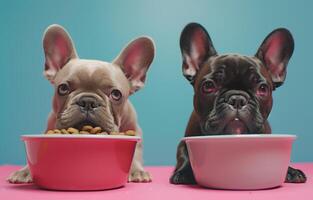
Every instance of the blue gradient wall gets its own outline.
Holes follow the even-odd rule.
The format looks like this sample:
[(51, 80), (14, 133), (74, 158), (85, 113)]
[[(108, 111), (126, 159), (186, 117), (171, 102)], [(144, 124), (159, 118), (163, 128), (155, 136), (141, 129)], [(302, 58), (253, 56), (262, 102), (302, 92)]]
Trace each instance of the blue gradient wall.
[(42, 75), (44, 59), (41, 41), (43, 32), (48, 25), (55, 23), (63, 25), (71, 34), (81, 58), (99, 59), (108, 61), (112, 60), (129, 40), (141, 35), (148, 35), (155, 39), (157, 50), (155, 59), (149, 72), (145, 88), (132, 96), (131, 99), (137, 110), (140, 124), (144, 132), (144, 157), (147, 165), (165, 165), (174, 164), (177, 144), (183, 133), (192, 108), (192, 88), (183, 77), (181, 73), (181, 57), (178, 42), (181, 30), (188, 22), (198, 22), (206, 27), (211, 36), (217, 51), (221, 53), (234, 52), (250, 55), (254, 54), (262, 41), (269, 32), (278, 27), (286, 27), (293, 33), (296, 43), (294, 54), (289, 64), (287, 79), (285, 84), (274, 93), (274, 104), (270, 119), (274, 133), (291, 133), (299, 136), (294, 145), (292, 161), (313, 161), (312, 106), (313, 100), (312, 83), (313, 69), (312, 65), (313, 25), (311, 21), (313, 17), (313, 3), (308, 1), (254, 1), (250, 0), (226, 1), (167, 1), (163, 0), (153, 1), (38, 1), (0, 1), (0, 45), (1, 115), (0, 164), (8, 163), (21, 164), (25, 162), (24, 147), (18, 136), (25, 133), (41, 133), (45, 127), (47, 116), (50, 110), (53, 90), (49, 83)]

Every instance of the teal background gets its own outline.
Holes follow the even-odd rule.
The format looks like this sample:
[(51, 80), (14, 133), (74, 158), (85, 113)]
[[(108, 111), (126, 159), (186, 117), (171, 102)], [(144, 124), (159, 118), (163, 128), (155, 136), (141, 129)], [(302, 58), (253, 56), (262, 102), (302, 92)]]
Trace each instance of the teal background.
[(236, 52), (242, 54), (253, 55), (267, 34), (277, 27), (286, 27), (292, 32), (295, 40), (295, 51), (288, 67), (288, 73), (286, 83), (274, 93), (274, 104), (270, 119), (274, 133), (286, 133), (297, 134), (298, 138), (294, 145), (292, 161), (313, 161), (312, 107), (313, 99), (312, 84), (313, 68), (312, 63), (313, 9), (313, 1), (254, 1), (250, 0), (206, 1), (170, 1), (166, 0), (148, 1), (63, 1), (59, 0), (47, 1), (0, 1), (0, 67), (1, 115), (0, 164), (23, 164), (25, 160), (24, 147), (18, 136), (27, 133), (41, 133), (45, 128), (47, 116), (50, 110), (53, 89), (49, 82), (42, 75), (44, 59), (41, 41), (43, 32), (48, 25), (55, 23), (61, 24), (70, 32), (80, 57), (110, 61), (118, 54), (122, 47), (132, 39), (141, 35), (147, 35), (154, 38), (157, 50), (155, 59), (148, 74), (145, 88), (132, 96), (131, 99), (137, 110), (140, 124), (144, 132), (144, 158), (147, 165), (171, 165), (175, 163), (176, 146), (183, 135), (185, 127), (192, 109), (193, 89), (181, 74), (181, 57), (178, 43), (181, 30), (189, 22), (200, 22), (209, 32), (218, 53)]

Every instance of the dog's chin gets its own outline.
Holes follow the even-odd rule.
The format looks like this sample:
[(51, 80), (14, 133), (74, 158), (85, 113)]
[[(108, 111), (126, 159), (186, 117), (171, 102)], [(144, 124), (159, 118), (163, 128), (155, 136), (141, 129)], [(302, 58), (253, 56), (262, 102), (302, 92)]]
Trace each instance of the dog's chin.
[(234, 119), (230, 121), (226, 124), (224, 129), (223, 131), (224, 133), (222, 134), (248, 134), (249, 132), (247, 125), (241, 120), (237, 118)]

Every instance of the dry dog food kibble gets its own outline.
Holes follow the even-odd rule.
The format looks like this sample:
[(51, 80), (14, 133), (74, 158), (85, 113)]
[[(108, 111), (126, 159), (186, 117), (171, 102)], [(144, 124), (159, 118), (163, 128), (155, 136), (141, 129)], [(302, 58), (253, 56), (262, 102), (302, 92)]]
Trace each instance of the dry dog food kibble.
[(136, 135), (136, 132), (133, 130), (129, 130), (125, 132), (125, 135), (134, 136)]
[(87, 131), (81, 130), (83, 131), (78, 132), (81, 134), (91, 134)]
[(94, 128), (92, 126), (86, 125), (84, 127), (83, 125), (82, 131), (86, 131), (89, 132)]
[(110, 132), (110, 135), (120, 135), (120, 132)]
[(101, 132), (103, 130), (99, 127), (96, 127), (90, 130), (91, 135), (92, 134), (96, 134)]
[(81, 130), (71, 127), (67, 129), (63, 129), (59, 130), (59, 129), (48, 130), (45, 134), (89, 134), (106, 135), (120, 135), (135, 136), (136, 134), (137, 133), (133, 130), (129, 130), (125, 132), (112, 132), (108, 133), (104, 131), (103, 132), (101, 127), (93, 127), (89, 125), (84, 125)]
[(49, 130), (45, 133), (48, 134), (54, 134), (54, 131), (53, 130)]
[(79, 134), (79, 130), (71, 127), (66, 130), (71, 134)]
[(61, 133), (64, 134), (71, 134), (65, 129), (61, 129)]
[(57, 129), (54, 129), (54, 133), (59, 134), (61, 134), (61, 131)]

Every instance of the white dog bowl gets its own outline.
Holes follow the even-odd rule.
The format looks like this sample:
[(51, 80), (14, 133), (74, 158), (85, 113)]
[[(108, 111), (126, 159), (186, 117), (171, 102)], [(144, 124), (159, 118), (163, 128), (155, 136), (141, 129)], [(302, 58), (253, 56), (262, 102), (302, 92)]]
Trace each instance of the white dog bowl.
[(190, 161), (197, 183), (202, 186), (206, 187), (223, 189), (249, 190), (271, 188), (282, 185), (285, 179), (290, 161), (290, 156), (293, 142), (297, 136), (293, 135), (261, 134), (259, 135), (231, 135), (209, 136), (187, 137), (183, 138), (187, 145)]

